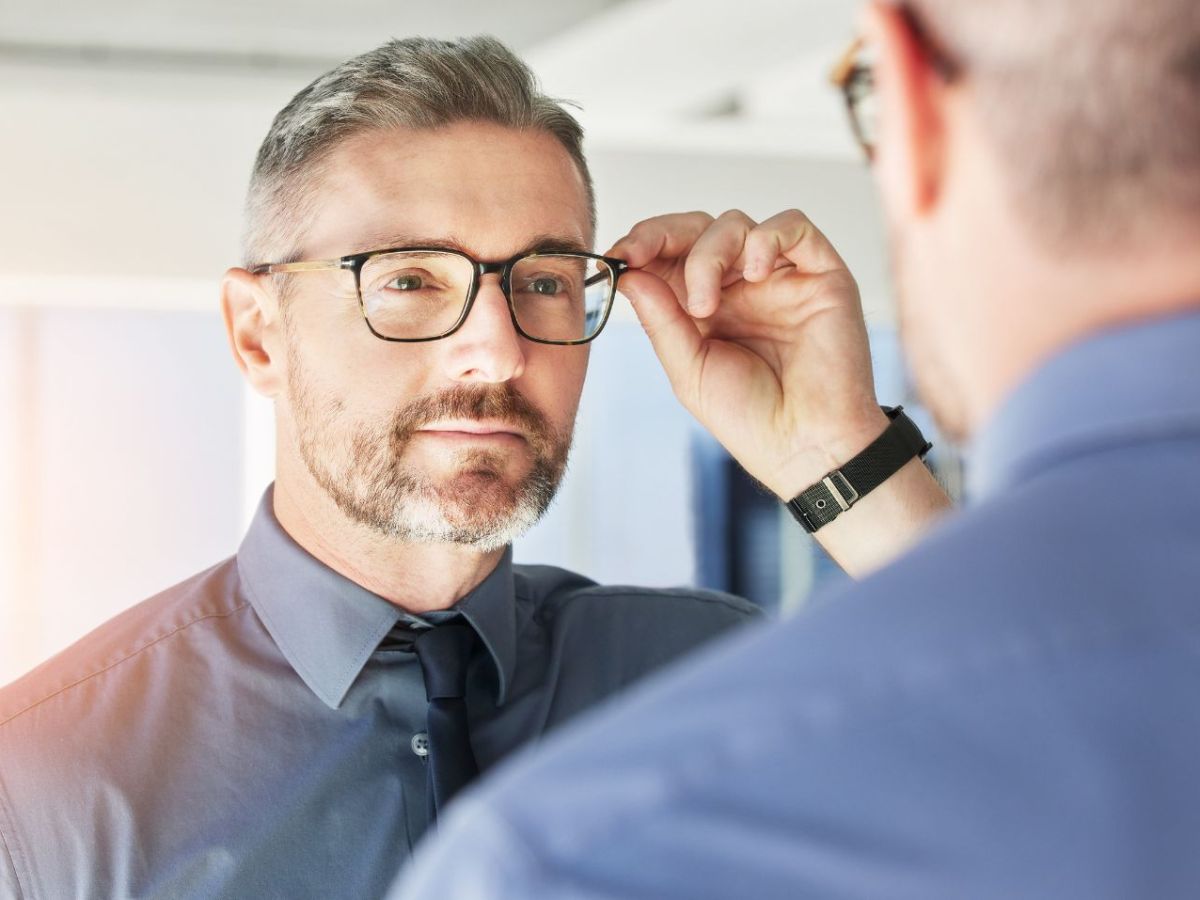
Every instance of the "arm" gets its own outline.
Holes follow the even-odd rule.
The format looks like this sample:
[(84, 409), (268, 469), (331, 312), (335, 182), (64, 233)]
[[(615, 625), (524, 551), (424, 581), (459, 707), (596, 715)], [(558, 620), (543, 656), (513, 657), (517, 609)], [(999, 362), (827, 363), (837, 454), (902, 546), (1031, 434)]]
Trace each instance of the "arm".
[[(715, 220), (703, 212), (662, 216), (638, 224), (608, 252), (634, 267), (621, 278), (621, 291), (629, 298), (682, 404), (713, 434), (753, 477), (786, 501), (856, 455), (882, 433), (888, 423), (875, 398), (867, 336), (857, 285), (833, 246), (803, 214), (792, 209), (759, 224), (734, 210)], [(915, 460), (815, 536), (835, 560), (856, 577), (891, 560), (913, 543), (951, 503), (926, 468)]]

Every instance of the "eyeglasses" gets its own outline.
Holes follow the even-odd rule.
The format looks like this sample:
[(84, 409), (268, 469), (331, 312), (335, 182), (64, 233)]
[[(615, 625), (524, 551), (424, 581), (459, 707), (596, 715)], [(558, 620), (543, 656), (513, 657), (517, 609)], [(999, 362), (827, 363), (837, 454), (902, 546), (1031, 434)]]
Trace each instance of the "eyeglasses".
[(878, 122), (873, 67), (860, 59), (866, 48), (866, 42), (861, 38), (856, 38), (843, 54), (830, 74), (831, 83), (842, 91), (846, 105), (852, 130), (868, 161), (873, 161)]
[(532, 342), (560, 345), (582, 345), (596, 338), (607, 321), (614, 301), (618, 279), (628, 267), (626, 261), (583, 252), (536, 252), (519, 255), (503, 262), (481, 262), (460, 251), (440, 248), (407, 247), (370, 251), (336, 259), (255, 265), (249, 270), (253, 274), (295, 273), (328, 270), (346, 270), (353, 273), (361, 311), (371, 333), (382, 340), (402, 342), (432, 341), (450, 336), (466, 322), (484, 275), (498, 273), (516, 332)]
[[(830, 82), (843, 93), (853, 132), (868, 161), (873, 161), (878, 135), (879, 119), (873, 61), (867, 58), (871, 49), (861, 37), (855, 39), (839, 59), (830, 74)], [(931, 39), (927, 30), (907, 6), (901, 9), (911, 32), (926, 53), (935, 72), (946, 82), (951, 82), (961, 74), (961, 66), (945, 52)]]

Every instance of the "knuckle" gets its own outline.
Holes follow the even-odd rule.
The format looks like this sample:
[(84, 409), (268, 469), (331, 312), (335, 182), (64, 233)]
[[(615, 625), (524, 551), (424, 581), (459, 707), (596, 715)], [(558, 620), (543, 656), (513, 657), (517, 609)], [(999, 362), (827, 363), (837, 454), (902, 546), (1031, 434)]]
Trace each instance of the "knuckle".
[(749, 223), (751, 225), (755, 224), (751, 218), (743, 211), (732, 207), (724, 212), (718, 217), (719, 221), (743, 224)]

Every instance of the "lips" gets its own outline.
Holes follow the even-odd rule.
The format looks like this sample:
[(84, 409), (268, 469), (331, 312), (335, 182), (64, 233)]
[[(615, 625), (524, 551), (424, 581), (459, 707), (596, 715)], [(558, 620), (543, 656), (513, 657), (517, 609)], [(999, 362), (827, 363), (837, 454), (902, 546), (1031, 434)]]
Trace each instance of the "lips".
[(471, 438), (512, 438), (526, 440), (525, 432), (517, 426), (507, 422), (464, 420), (431, 422), (416, 429), (417, 433), (439, 436)]

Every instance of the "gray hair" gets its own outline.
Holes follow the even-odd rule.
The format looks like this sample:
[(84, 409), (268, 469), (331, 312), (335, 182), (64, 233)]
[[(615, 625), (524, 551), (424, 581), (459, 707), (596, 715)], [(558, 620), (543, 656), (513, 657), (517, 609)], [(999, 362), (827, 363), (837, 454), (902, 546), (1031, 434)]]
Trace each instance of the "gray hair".
[(983, 125), (1013, 183), (1016, 206), (1038, 235), (1061, 249), (1106, 245), (1119, 241), (1161, 239), (1164, 225), (1182, 222), (1200, 226), (1200, 5), (1194, 0), (1055, 0), (989, 0), (984, 4), (955, 0), (914, 0), (913, 5), (937, 44), (962, 63)]
[(362, 132), (398, 128), (430, 130), (462, 121), (489, 122), (516, 129), (540, 130), (555, 137), (575, 162), (584, 180), (591, 224), (595, 225), (594, 190), (582, 147), (583, 129), (561, 102), (542, 94), (531, 69), (497, 39), (482, 36), (452, 41), (412, 38), (392, 41), (345, 62), (312, 82), (278, 113), (257, 154), (248, 191), (243, 252), (244, 264), (284, 261), (280, 258), (294, 252), (306, 219), (312, 215), (313, 191), (323, 163), (342, 142)]

